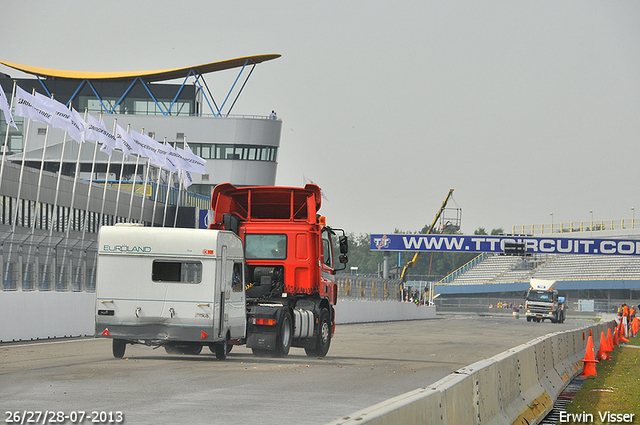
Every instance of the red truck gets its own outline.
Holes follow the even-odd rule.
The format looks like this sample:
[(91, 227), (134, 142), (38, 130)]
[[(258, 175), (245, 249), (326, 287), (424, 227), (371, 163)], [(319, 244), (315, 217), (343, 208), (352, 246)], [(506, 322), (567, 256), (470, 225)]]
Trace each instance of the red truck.
[(318, 214), (321, 204), (321, 191), (317, 185), (307, 184), (304, 188), (282, 187), (238, 187), (225, 183), (216, 186), (213, 192), (211, 207), (215, 214), (210, 229), (231, 231), (239, 236), (244, 246), (245, 260), (244, 272), (246, 297), (247, 319), (246, 345), (257, 355), (287, 356), (290, 346), (304, 348), (308, 356), (322, 357), (327, 354), (335, 328), (335, 305), (337, 301), (336, 271), (346, 269), (348, 245), (344, 230), (332, 228), (326, 225), (326, 219)]

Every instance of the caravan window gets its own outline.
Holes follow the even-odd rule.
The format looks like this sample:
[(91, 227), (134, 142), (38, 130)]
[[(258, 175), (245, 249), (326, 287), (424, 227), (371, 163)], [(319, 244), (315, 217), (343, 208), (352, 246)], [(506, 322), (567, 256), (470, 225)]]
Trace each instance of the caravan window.
[(154, 260), (152, 268), (152, 280), (155, 282), (167, 282), (182, 283), (197, 284), (201, 282), (202, 278), (202, 263), (198, 261), (181, 261), (159, 260)]

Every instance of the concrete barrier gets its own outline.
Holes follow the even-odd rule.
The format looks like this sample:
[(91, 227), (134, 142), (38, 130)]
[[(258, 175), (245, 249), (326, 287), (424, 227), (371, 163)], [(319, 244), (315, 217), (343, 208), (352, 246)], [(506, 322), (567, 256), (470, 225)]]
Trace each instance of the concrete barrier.
[(416, 306), (415, 304), (407, 302), (385, 301), (371, 301), (339, 300), (335, 307), (336, 313), (336, 323), (340, 324), (394, 321), (432, 319), (436, 317), (436, 306)]
[[(33, 291), (0, 291), (0, 342), (19, 341), (90, 335), (94, 335), (95, 293), (83, 292)], [(338, 324), (431, 319), (436, 318), (436, 306), (417, 306), (412, 303), (392, 301), (340, 300), (336, 306), (336, 319)]]
[(400, 423), (475, 424), (506, 425), (511, 424), (529, 425), (538, 423), (552, 409), (554, 401), (560, 393), (583, 368), (580, 360), (584, 358), (587, 335), (607, 329), (612, 323), (601, 323), (577, 330), (554, 333), (531, 341), (487, 359), (458, 370), (431, 385), (397, 397), (332, 422), (328, 425), (343, 425), (368, 424), (383, 425)]
[(94, 324), (95, 293), (79, 292), (31, 291), (0, 291), (0, 342), (42, 339), (77, 336), (93, 335), (95, 331)]

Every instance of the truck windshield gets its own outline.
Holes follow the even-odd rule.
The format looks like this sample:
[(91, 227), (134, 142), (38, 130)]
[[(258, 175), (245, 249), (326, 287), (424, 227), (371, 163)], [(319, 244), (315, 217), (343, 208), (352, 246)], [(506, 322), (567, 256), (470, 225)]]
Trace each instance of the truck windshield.
[(287, 237), (283, 234), (247, 234), (245, 237), (245, 258), (248, 259), (275, 260), (283, 260), (287, 258), (287, 254), (286, 250), (287, 244)]
[(532, 301), (553, 301), (553, 293), (551, 292), (535, 291), (530, 291), (527, 296), (527, 300)]

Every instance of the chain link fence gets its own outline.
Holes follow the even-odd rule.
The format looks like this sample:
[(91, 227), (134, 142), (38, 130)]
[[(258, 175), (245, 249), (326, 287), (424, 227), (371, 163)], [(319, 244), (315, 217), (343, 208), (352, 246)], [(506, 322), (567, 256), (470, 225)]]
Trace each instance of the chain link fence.
[(97, 257), (97, 245), (96, 241), (76, 239), (67, 239), (63, 236), (52, 237), (29, 235), (5, 234), (1, 240), (0, 251), (0, 262), (2, 266), (2, 290), (9, 291), (50, 291), (95, 292)]

